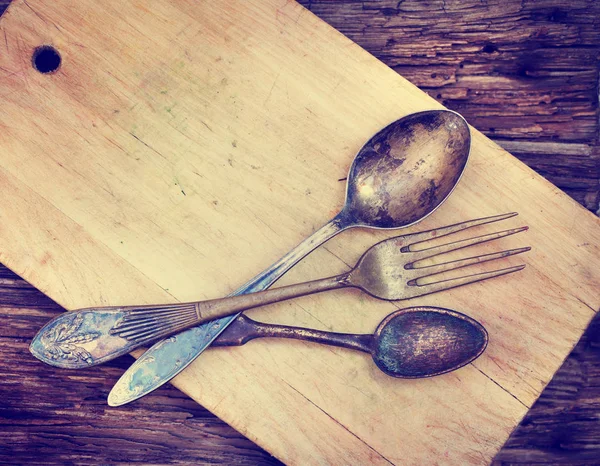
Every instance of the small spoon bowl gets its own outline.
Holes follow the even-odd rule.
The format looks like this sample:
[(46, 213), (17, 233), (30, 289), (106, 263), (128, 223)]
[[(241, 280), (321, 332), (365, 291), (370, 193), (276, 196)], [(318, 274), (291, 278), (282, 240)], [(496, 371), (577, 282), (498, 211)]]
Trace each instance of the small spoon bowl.
[(488, 333), (479, 322), (461, 313), (446, 309), (422, 307), (414, 307), (396, 311), (389, 315), (380, 323), (375, 332), (371, 354), (376, 365), (387, 375), (400, 378), (419, 378), (437, 376), (457, 369), (473, 361), (482, 354), (488, 343)]

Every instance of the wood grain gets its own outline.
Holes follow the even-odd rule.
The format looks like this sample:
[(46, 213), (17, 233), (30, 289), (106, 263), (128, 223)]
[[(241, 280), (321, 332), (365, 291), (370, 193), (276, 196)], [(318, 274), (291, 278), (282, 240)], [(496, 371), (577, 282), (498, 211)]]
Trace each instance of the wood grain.
[(524, 394), (526, 397), (527, 391), (527, 390), (525, 390)]

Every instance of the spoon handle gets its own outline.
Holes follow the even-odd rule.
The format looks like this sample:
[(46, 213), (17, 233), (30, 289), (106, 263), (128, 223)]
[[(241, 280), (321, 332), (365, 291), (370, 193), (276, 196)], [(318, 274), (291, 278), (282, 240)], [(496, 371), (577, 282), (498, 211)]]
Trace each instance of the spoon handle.
[(369, 353), (371, 353), (373, 334), (349, 334), (323, 331), (307, 328), (263, 323), (255, 321), (242, 314), (212, 343), (212, 347), (240, 346), (255, 338), (288, 338), (314, 342), (334, 346), (347, 348)]
[(267, 289), (289, 270), (293, 266), (299, 261), (315, 249), (348, 227), (339, 213), (337, 216), (317, 230), (269, 267), (242, 286), (235, 291), (232, 295), (238, 295), (257, 292)]

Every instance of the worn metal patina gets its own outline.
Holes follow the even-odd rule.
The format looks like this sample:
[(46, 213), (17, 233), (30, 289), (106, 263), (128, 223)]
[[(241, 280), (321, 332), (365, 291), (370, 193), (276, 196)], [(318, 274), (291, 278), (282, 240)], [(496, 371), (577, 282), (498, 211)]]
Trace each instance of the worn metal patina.
[(383, 372), (391, 376), (405, 378), (418, 378), (436, 376), (462, 367), (480, 356), (486, 348), (488, 341), (487, 331), (480, 323), (465, 315), (452, 310), (429, 307), (416, 307), (396, 311), (385, 318), (379, 325), (375, 332), (372, 348), (372, 355), (375, 363)]

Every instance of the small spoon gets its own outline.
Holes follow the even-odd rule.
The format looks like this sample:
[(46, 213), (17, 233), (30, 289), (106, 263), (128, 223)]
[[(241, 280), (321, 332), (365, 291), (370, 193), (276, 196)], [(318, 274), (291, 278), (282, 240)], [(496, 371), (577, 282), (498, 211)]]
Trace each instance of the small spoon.
[(373, 334), (349, 334), (329, 332), (305, 328), (261, 323), (242, 315), (233, 323), (212, 343), (212, 347), (231, 346), (240, 346), (255, 338), (273, 337), (303, 340), (362, 351), (371, 354), (377, 367), (387, 375), (400, 378), (421, 378), (439, 375), (455, 370), (473, 361), (482, 354), (488, 344), (488, 334), (484, 327), (474, 319), (455, 311), (433, 307), (413, 307), (395, 311), (382, 320)]

